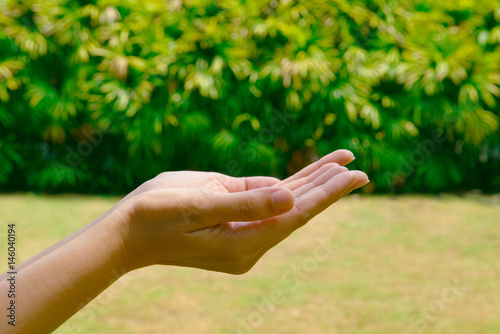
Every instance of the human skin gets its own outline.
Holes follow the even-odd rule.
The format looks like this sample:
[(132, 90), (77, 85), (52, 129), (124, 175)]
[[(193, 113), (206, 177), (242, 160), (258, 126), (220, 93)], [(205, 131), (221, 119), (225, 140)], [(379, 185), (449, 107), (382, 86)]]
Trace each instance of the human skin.
[[(100, 217), (85, 227), (17, 267), (17, 288), (16, 304), (19, 305), (15, 327), (8, 325), (4, 314), (0, 326), (0, 333), (49, 333), (53, 331), (123, 275), (131, 271), (154, 264), (185, 266), (234, 274), (242, 274), (248, 271), (267, 251), (322, 211), (345, 195), (369, 182), (366, 174), (343, 167), (354, 159), (353, 153), (345, 150), (338, 150), (326, 156), (283, 181), (269, 177), (232, 178), (223, 174), (185, 171), (163, 173), (141, 185)], [(7, 274), (2, 274), (0, 284), (0, 304), (3, 310), (9, 304)]]

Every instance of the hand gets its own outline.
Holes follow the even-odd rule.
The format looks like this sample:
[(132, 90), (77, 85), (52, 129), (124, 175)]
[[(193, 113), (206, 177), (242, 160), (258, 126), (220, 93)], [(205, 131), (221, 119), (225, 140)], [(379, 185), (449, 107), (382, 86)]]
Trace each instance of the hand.
[(245, 273), (271, 248), (309, 220), (345, 195), (369, 182), (365, 173), (358, 171), (349, 171), (344, 165), (355, 159), (350, 151), (338, 150), (326, 156), (283, 181), (268, 177), (256, 177), (236, 178), (216, 173), (192, 172), (171, 172), (163, 173), (142, 185), (128, 196), (117, 208), (122, 214), (120, 233), (123, 241), (125, 262), (131, 270), (153, 264), (160, 264), (186, 266), (237, 274)]

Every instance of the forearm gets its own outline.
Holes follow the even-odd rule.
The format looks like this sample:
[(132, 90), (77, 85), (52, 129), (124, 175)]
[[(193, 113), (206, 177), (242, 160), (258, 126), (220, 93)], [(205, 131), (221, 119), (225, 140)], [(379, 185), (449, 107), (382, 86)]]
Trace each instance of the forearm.
[[(30, 264), (17, 274), (16, 301), (18, 308), (15, 327), (8, 325), (5, 319), (0, 324), (0, 333), (50, 333), (58, 327), (109, 286), (127, 271), (122, 255), (123, 249), (118, 224), (117, 215), (111, 214), (101, 220), (100, 224), (95, 225), (77, 236), (70, 241)], [(5, 279), (0, 282), (0, 298), (2, 310), (6, 308), (9, 302), (7, 298), (8, 283)]]
[[(16, 270), (19, 272), (34, 262), (40, 259), (56, 250), (74, 239), (94, 226), (113, 212), (118, 207), (126, 201), (141, 192), (141, 186), (123, 198), (118, 202), (109, 210), (90, 223), (86, 225), (77, 231), (66, 237), (62, 239), (46, 249), (30, 258), (19, 265), (16, 266)], [(0, 275), (0, 281), (4, 280), (8, 277), (6, 273)]]

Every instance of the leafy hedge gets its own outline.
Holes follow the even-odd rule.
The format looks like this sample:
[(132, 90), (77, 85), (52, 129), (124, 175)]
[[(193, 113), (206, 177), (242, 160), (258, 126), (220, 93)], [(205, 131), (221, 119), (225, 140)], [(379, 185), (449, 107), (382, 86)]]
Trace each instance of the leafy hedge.
[(368, 191), (406, 191), (431, 192), (477, 188), (487, 191), (500, 190), (500, 136), (499, 132), (500, 60), (500, 1), (408, 0), (279, 0), (181, 0), (115, 1), (52, 0), (10, 1), (0, 3), (0, 186), (3, 191), (20, 190), (98, 192), (122, 192), (162, 171), (184, 169), (213, 170), (235, 175), (269, 174), (281, 177), (336, 148), (349, 148), (358, 154), (355, 166), (368, 172), (373, 182)]

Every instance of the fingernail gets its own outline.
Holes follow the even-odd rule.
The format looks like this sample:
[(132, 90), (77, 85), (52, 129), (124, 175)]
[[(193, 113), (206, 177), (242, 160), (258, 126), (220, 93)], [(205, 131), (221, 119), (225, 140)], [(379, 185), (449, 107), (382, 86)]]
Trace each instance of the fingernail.
[(353, 156), (349, 158), (344, 161), (343, 160), (343, 164), (348, 164), (352, 162), (357, 158), (353, 155)]
[(356, 189), (361, 187), (370, 182), (368, 179), (368, 181), (361, 179), (362, 180), (353, 181), (350, 185), (347, 191), (346, 190), (342, 196), (344, 196), (350, 193)]
[(274, 210), (279, 212), (282, 211), (288, 211), (293, 205), (293, 196), (290, 191), (284, 189), (280, 189), (272, 193), (272, 202)]
[(370, 182), (370, 180), (366, 180), (362, 179), (352, 183), (352, 187), (355, 189), (363, 186)]

